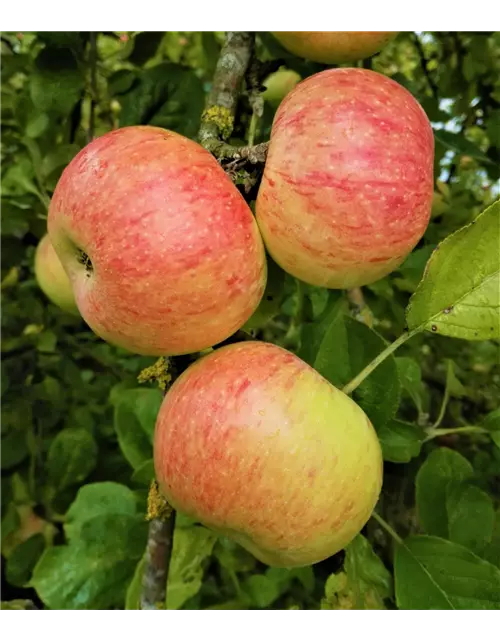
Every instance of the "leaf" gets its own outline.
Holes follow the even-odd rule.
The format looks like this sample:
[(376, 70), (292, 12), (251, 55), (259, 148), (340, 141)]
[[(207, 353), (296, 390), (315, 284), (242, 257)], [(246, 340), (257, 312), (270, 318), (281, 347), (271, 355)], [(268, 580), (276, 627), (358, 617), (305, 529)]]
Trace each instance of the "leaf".
[(423, 329), (453, 337), (471, 340), (500, 339), (500, 262), (498, 256), (498, 248), (500, 244), (500, 200), (482, 213), (471, 223), (445, 239), (436, 249), (429, 260), (422, 280), (410, 301), (406, 314), (409, 330), (418, 330)]
[(384, 460), (395, 463), (408, 463), (411, 459), (419, 456), (422, 444), (425, 439), (425, 434), (423, 430), (416, 425), (404, 422), (396, 419), (391, 419), (388, 423), (377, 429), (377, 434), (379, 438), (382, 449)]
[(275, 316), (279, 313), (281, 304), (284, 298), (285, 293), (284, 289), (285, 273), (275, 262), (268, 258), (268, 274), (266, 287), (261, 302), (255, 311), (242, 328), (248, 330), (262, 328)]
[(79, 534), (69, 545), (52, 547), (46, 550), (35, 568), (31, 584), (36, 590), (42, 601), (51, 609), (62, 609), (67, 610), (123, 608), (126, 586), (132, 576), (137, 562), (143, 553), (147, 536), (147, 524), (141, 516), (133, 516), (122, 514), (109, 514), (97, 516), (82, 523)]
[(492, 439), (496, 446), (500, 448), (500, 408), (488, 414), (485, 418), (482, 423), (483, 428), (488, 430)]
[(17, 545), (9, 556), (6, 563), (6, 578), (9, 583), (15, 586), (22, 587), (28, 583), (31, 577), (32, 572), (37, 562), (45, 548), (45, 538), (41, 532), (30, 537), (19, 545)]
[(449, 538), (452, 542), (463, 545), (478, 555), (482, 555), (485, 549), (492, 539), (495, 517), (495, 513), (492, 499), (483, 491), (475, 486), (461, 485), (449, 490), (446, 505), (448, 518)]
[[(6, 236), (13, 236), (17, 238), (22, 238), (28, 232), (33, 212), (29, 209), (18, 207), (13, 201), (2, 198), (1, 204), (2, 216), (1, 234), (3, 238)], [(2, 178), (2, 190), (4, 187), (3, 181), (5, 174)]]
[(360, 534), (346, 547), (346, 553), (343, 572), (332, 575), (328, 578), (325, 587), (325, 596), (321, 604), (321, 609), (386, 609), (384, 600), (392, 597), (392, 577), (365, 537)]
[(282, 591), (278, 582), (265, 574), (253, 574), (244, 581), (242, 588), (245, 594), (250, 600), (253, 605), (261, 609), (264, 609), (270, 606), (274, 601), (278, 599)]
[(491, 144), (500, 149), (500, 109), (497, 109), (489, 112), (487, 121), (486, 122), (486, 128)]
[(134, 38), (134, 47), (132, 52), (128, 59), (129, 61), (138, 66), (144, 65), (148, 60), (154, 56), (164, 36), (164, 32), (140, 32)]
[(184, 603), (198, 592), (201, 587), (203, 578), (203, 570), (204, 561), (211, 555), (216, 539), (216, 535), (204, 527), (197, 526), (183, 528), (176, 527), (174, 535), (174, 541), (167, 590), (167, 609), (180, 609)]
[(26, 600), (18, 599), (16, 600), (6, 601), (2, 601), (0, 609), (3, 610), (37, 610), (37, 608), (31, 600)]
[(440, 130), (435, 130), (434, 135), (437, 142), (441, 144), (446, 148), (451, 150), (460, 155), (466, 155), (488, 164), (492, 164), (494, 162), (486, 155), (472, 142), (460, 134), (451, 132), (442, 129)]
[(447, 509), (446, 510), (448, 490), (468, 479), (472, 476), (473, 470), (469, 462), (457, 452), (447, 448), (443, 447), (433, 451), (419, 469), (416, 479), (416, 503), (419, 519), (422, 526), (427, 533), (447, 538), (449, 533)]
[(120, 120), (120, 126), (143, 124), (148, 124), (161, 127), (175, 131), (189, 137), (195, 137), (204, 104), (204, 92), (202, 83), (192, 70), (170, 63), (163, 63), (147, 69), (143, 70), (128, 92), (117, 97), (121, 103)]
[(492, 540), (483, 554), (484, 558), (499, 568), (500, 568), (500, 509), (497, 509), (495, 515), (495, 519), (493, 531), (492, 536)]
[(126, 515), (133, 516), (137, 514), (137, 502), (133, 492), (126, 486), (113, 482), (99, 482), (85, 485), (79, 490), (75, 499), (66, 514), (64, 529), (68, 540), (77, 539), (83, 524), (95, 517), (102, 515)]
[(26, 434), (24, 431), (14, 430), (14, 429), (1, 438), (1, 445), (0, 449), (1, 461), (1, 467), (3, 471), (11, 469), (15, 467), (23, 461), (28, 456), (29, 452), (26, 440)]
[(120, 392), (115, 400), (114, 424), (119, 444), (124, 456), (133, 468), (137, 469), (152, 457), (152, 444), (156, 418), (163, 399), (162, 393), (157, 389), (127, 389)]
[(406, 540), (403, 545), (397, 545), (394, 564), (396, 600), (399, 609), (415, 610), (488, 609), (500, 610), (500, 571), (491, 564), (479, 558), (466, 548), (452, 542), (434, 536), (416, 536)]
[(80, 149), (76, 144), (64, 144), (58, 146), (47, 154), (44, 157), (41, 164), (41, 175), (46, 179), (59, 169), (61, 171), (74, 157), (78, 153)]
[(35, 69), (30, 78), (30, 92), (33, 103), (38, 111), (51, 112), (67, 116), (79, 99), (84, 87), (84, 75), (78, 66), (77, 60), (70, 49), (53, 46), (46, 46), (38, 55), (35, 61)]
[(155, 476), (154, 462), (153, 459), (149, 459), (140, 465), (133, 473), (131, 478), (132, 482), (135, 482), (142, 485), (149, 486), (154, 478)]
[[(298, 354), (336, 387), (341, 388), (379, 354), (386, 346), (385, 341), (374, 331), (363, 324), (345, 315), (346, 303), (343, 299), (337, 300), (333, 299), (323, 314), (313, 323), (304, 326), (302, 337), (302, 345)], [(400, 388), (396, 363), (393, 356), (389, 356), (356, 390), (353, 395), (354, 399), (366, 413), (377, 430), (394, 416), (399, 404)]]
[(411, 397), (420, 415), (423, 411), (422, 404), (422, 397), (424, 390), (422, 382), (422, 377), (420, 365), (418, 363), (415, 359), (408, 357), (397, 357), (396, 362), (400, 381), (403, 388)]
[(133, 577), (126, 591), (125, 604), (125, 610), (141, 610), (140, 604), (141, 600), (142, 584), (145, 561), (145, 555), (139, 561), (136, 566)]
[(91, 433), (82, 428), (67, 428), (58, 433), (52, 442), (48, 453), (46, 467), (51, 484), (59, 490), (71, 485), (81, 483), (95, 467), (97, 460), (97, 445)]

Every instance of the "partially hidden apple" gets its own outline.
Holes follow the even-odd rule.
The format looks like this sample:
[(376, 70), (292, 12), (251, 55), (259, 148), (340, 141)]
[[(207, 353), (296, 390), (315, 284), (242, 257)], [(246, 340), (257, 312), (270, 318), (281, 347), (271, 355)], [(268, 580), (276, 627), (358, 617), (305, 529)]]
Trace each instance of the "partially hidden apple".
[(369, 284), (385, 276), (399, 266), (423, 236), (430, 218), (433, 195), (434, 138), (430, 123), (422, 107), (406, 89), (386, 76), (365, 69), (341, 68), (321, 72), (306, 79), (288, 94), (277, 110), (272, 127), (268, 156), (256, 203), (257, 220), (269, 253), (285, 271), (312, 285), (342, 289)]
[(40, 288), (50, 301), (65, 311), (75, 315), (80, 315), (74, 297), (71, 283), (50, 241), (47, 233), (40, 241), (36, 249), (35, 254), (34, 265), (35, 277)]
[(369, 419), (357, 404), (294, 354), (272, 344), (261, 342), (243, 342), (219, 348), (190, 366), (178, 379), (167, 393), (158, 415), (154, 439), (154, 464), (160, 489), (172, 506), (210, 528), (231, 538), (268, 565), (286, 567), (303, 566), (319, 562), (345, 547), (360, 531), (371, 515), (381, 490), (383, 465), (380, 445)]
[(257, 308), (265, 288), (266, 276), (265, 250), (253, 214), (241, 195), (212, 155), (195, 142), (170, 131), (148, 125), (121, 128), (98, 138), (85, 147), (65, 169), (57, 185), (49, 208), (48, 227), (53, 245), (71, 279), (78, 307), (83, 317), (96, 334), (105, 340), (133, 352), (146, 355), (178, 355), (202, 350), (224, 340), (243, 325)]
[(277, 71), (269, 75), (263, 82), (265, 90), (262, 94), (263, 99), (275, 107), (279, 105), (279, 104), (284, 98), (301, 80), (301, 76), (296, 72), (290, 69), (282, 68)]
[(337, 64), (359, 60), (369, 57), (380, 51), (384, 46), (396, 36), (398, 32), (341, 32), (332, 31), (328, 32), (273, 32), (274, 36), (290, 53), (309, 60), (326, 64)]

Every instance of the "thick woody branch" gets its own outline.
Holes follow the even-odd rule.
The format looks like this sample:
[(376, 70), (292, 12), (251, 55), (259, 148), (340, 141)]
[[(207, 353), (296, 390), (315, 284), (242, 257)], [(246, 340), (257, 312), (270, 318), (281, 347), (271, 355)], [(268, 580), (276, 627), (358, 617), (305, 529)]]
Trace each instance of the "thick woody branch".
[(142, 584), (141, 603), (141, 610), (153, 610), (166, 608), (166, 599), (169, 567), (173, 546), (175, 523), (175, 512), (160, 494), (156, 482), (153, 482), (149, 495), (148, 514), (150, 521)]
[[(268, 143), (240, 147), (236, 147), (225, 142), (231, 135), (233, 130), (238, 101), (243, 88), (243, 84), (252, 59), (254, 47), (254, 34), (247, 32), (228, 32), (217, 63), (211, 90), (203, 115), (198, 135), (198, 139), (203, 146), (220, 160), (243, 160), (253, 164), (264, 163), (267, 153)], [(259, 102), (252, 90), (250, 94), (253, 109), (259, 109)]]

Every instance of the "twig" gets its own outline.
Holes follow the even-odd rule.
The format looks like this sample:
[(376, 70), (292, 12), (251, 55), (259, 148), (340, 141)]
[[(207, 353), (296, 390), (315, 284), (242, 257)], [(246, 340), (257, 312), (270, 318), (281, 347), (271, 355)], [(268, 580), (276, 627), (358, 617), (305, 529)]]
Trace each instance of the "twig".
[(430, 74), (428, 67), (428, 61), (425, 54), (422, 44), (417, 34), (415, 32), (414, 37), (414, 42), (416, 47), (419, 54), (421, 68), (427, 80), (429, 86), (435, 99), (438, 98), (438, 88), (435, 82)]

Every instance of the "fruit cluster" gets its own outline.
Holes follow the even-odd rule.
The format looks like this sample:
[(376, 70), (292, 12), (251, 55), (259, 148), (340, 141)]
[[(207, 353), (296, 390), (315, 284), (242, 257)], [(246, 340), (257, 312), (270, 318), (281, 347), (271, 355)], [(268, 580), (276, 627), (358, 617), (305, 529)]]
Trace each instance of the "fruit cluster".
[[(266, 284), (266, 250), (286, 272), (312, 285), (341, 289), (372, 283), (396, 269), (421, 238), (429, 221), (433, 191), (433, 133), (423, 109), (406, 89), (384, 75), (358, 68), (335, 68), (313, 75), (292, 88), (276, 112), (255, 215), (213, 156), (195, 142), (173, 132), (149, 126), (123, 127), (93, 141), (75, 157), (60, 177), (49, 208), (48, 233), (37, 252), (37, 277), (46, 294), (69, 311), (77, 309), (95, 333), (105, 340), (139, 354), (164, 356), (200, 352), (225, 340), (246, 323), (259, 306)], [(155, 470), (162, 491), (173, 506), (236, 540), (262, 561), (275, 566), (298, 566), (318, 562), (344, 547), (363, 527), (375, 506), (382, 484), (382, 455), (374, 429), (358, 405), (293, 354), (264, 342), (246, 342), (223, 347), (201, 358), (181, 375), (166, 395), (158, 417), (155, 438)], [(293, 53), (328, 62), (375, 52), (391, 34), (365, 34), (364, 40), (332, 42), (332, 34), (275, 34)]]

